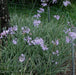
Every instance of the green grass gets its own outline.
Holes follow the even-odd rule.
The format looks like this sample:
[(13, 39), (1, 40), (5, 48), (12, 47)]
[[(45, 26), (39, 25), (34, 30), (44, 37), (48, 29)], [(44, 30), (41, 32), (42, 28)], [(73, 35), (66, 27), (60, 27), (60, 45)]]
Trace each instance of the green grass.
[[(1, 70), (4, 71), (9, 71), (10, 73), (12, 75), (19, 75), (19, 74), (14, 72), (15, 71), (20, 72), (20, 70), (24, 72), (22, 75), (24, 75), (25, 72), (26, 75), (30, 75), (31, 72), (31, 75), (35, 74), (36, 75), (55, 75), (60, 72), (66, 73), (65, 72), (70, 69), (68, 67), (70, 66), (71, 62), (71, 48), (70, 44), (66, 44), (65, 38), (67, 35), (68, 34), (64, 34), (63, 29), (64, 31), (65, 27), (67, 28), (71, 27), (74, 22), (72, 21), (73, 15), (71, 15), (70, 11), (63, 11), (63, 9), (59, 9), (55, 7), (51, 7), (51, 12), (50, 10), (51, 15), (51, 19), (49, 23), (48, 22), (47, 8), (44, 9), (46, 9), (46, 13), (43, 13), (41, 18), (40, 18), (42, 22), (39, 26), (39, 28), (33, 26), (33, 20), (34, 20), (33, 16), (36, 12), (37, 8), (33, 9), (33, 10), (30, 15), (30, 11), (27, 7), (26, 10), (17, 10), (16, 8), (16, 10), (12, 12), (12, 10), (10, 10), (10, 15), (11, 19), (10, 20), (10, 24), (11, 26), (18, 25), (18, 30), (15, 35), (9, 36), (8, 37), (7, 42), (5, 42), (6, 46), (4, 48), (3, 46), (2, 55), (2, 62), (1, 67), (2, 65)], [(30, 46), (22, 39), (25, 37), (26, 37), (29, 36), (33, 39), (37, 38), (35, 37), (39, 37), (43, 38), (45, 44), (49, 49), (47, 51), (43, 51), (41, 47), (36, 45), (37, 46)], [(32, 35), (28, 34), (21, 34), (21, 27), (22, 27), (25, 26), (29, 27), (31, 31), (29, 32), (33, 34)], [(22, 53), (25, 55), (26, 59), (23, 63), (20, 63), (18, 59), (19, 57)], [(56, 39), (57, 40), (58, 38), (59, 42), (59, 45), (57, 46), (52, 44), (51, 41)], [(57, 20), (53, 18), (53, 14), (54, 15), (56, 14), (60, 15), (60, 19), (58, 22)], [(18, 44), (16, 45), (13, 44), (12, 41), (15, 37), (18, 38)], [(57, 51), (55, 50), (59, 50), (59, 56), (53, 55), (52, 52)], [(69, 21), (71, 22), (71, 26), (68, 26), (67, 23)], [(55, 62), (58, 62), (57, 66), (55, 63)], [(56, 61), (53, 63), (52, 60)], [(10, 71), (14, 71), (13, 72), (12, 74)], [(65, 10), (67, 10), (66, 8)], [(25, 13), (26, 12), (28, 13)], [(8, 67), (5, 67), (6, 66)]]

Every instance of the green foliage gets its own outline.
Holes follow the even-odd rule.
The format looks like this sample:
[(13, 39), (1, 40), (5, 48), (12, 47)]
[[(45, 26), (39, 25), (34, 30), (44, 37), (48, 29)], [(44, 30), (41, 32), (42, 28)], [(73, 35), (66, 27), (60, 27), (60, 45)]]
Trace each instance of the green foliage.
[[(64, 8), (66, 9), (62, 8), (60, 9), (56, 7), (52, 7), (51, 10), (51, 20), (48, 24), (47, 17), (47, 12), (43, 13), (41, 18), (40, 19), (42, 22), (39, 27), (39, 28), (34, 27), (33, 24), (33, 20), (34, 20), (33, 16), (36, 12), (37, 8), (33, 9), (32, 14), (31, 16), (29, 8), (31, 5), (27, 7), (26, 10), (22, 10), (20, 7), (20, 10), (17, 9), (15, 10), (14, 6), (13, 9), (9, 10), (10, 12), (10, 18), (11, 16), (10, 24), (11, 26), (18, 25), (18, 30), (15, 35), (8, 36), (7, 40), (7, 42), (5, 38), (4, 40), (5, 42), (5, 46), (0, 48), (2, 48), (2, 50), (0, 52), (0, 59), (1, 61), (0, 66), (0, 71), (4, 72), (5, 74), (6, 75), (26, 75), (35, 75), (55, 75), (60, 72), (64, 73), (68, 70), (71, 63), (71, 49), (70, 44), (66, 44), (65, 40), (66, 34), (64, 34), (63, 30), (65, 27), (68, 28), (70, 27), (67, 24), (68, 20), (72, 26), (73, 25), (73, 21), (76, 17), (75, 18), (75, 14), (76, 13), (72, 14), (71, 13), (70, 7)], [(47, 51), (43, 51), (41, 47), (37, 45), (35, 46), (30, 46), (22, 39), (25, 37), (26, 37), (29, 36), (33, 39), (37, 38), (35, 37), (40, 37), (44, 39), (44, 43), (48, 46), (49, 49)], [(31, 30), (30, 34), (21, 34), (21, 27), (24, 27), (22, 26), (26, 26), (30, 28)], [(19, 56), (22, 54), (24, 54), (26, 59), (25, 60), (23, 63), (19, 62)], [(57, 46), (52, 44), (51, 41), (57, 39), (59, 40), (59, 45)], [(18, 38), (18, 42), (17, 45), (14, 45), (12, 42), (12, 41), (14, 38)], [(60, 20), (58, 21), (55, 19), (54, 19), (53, 15), (56, 15), (54, 14), (60, 15)], [(52, 52), (56, 51), (58, 49), (59, 51), (59, 56), (53, 55)], [(53, 59), (57, 62), (59, 63), (56, 66), (55, 62), (52, 62)], [(72, 8), (74, 8), (73, 12), (75, 12), (75, 5), (73, 5)], [(74, 24), (76, 23), (74, 20)], [(45, 12), (47, 10), (46, 8)], [(26, 15), (25, 13), (26, 11)], [(71, 15), (71, 19), (70, 17)]]
[[(47, 19), (46, 14), (42, 14), (42, 19), (41, 17), (42, 22), (40, 26), (38, 27), (40, 28), (33, 27), (33, 19), (34, 21), (33, 15), (27, 15), (30, 13), (28, 9), (25, 11), (29, 13), (25, 14), (21, 11), (21, 13), (15, 13), (19, 11), (18, 10), (14, 12), (13, 12), (10, 14), (11, 18), (10, 25), (15, 26), (13, 25), (18, 25), (18, 30), (15, 35), (8, 36), (7, 41), (6, 40), (5, 45), (7, 46), (3, 47), (2, 53), (2, 57), (1, 62), (2, 62), (0, 66), (1, 66), (0, 69), (2, 71), (8, 72), (8, 70), (11, 74), (12, 75), (19, 75), (18, 71), (19, 72), (22, 72), (22, 75), (24, 75), (24, 72), (27, 75), (28, 75), (32, 74), (31, 75), (35, 74), (40, 75), (55, 75), (60, 72), (65, 72), (67, 71), (70, 64), (71, 56), (71, 51), (70, 44), (66, 44), (65, 39), (66, 34), (64, 34), (63, 30), (65, 27), (69, 27), (67, 25), (67, 21), (69, 21), (69, 18), (67, 18), (67, 13), (66, 16), (64, 12), (59, 14), (61, 17), (62, 18), (58, 21), (51, 16), (52, 17), (50, 23), (48, 23)], [(49, 49), (47, 51), (43, 51), (40, 46), (30, 46), (22, 39), (27, 36), (28, 36), (32, 37), (32, 39), (35, 39), (36, 37), (40, 37), (44, 39), (45, 44), (47, 45)], [(22, 26), (26, 26), (30, 28), (31, 30), (31, 34), (33, 35), (27, 34), (29, 35), (25, 34), (21, 34), (21, 27), (24, 27)], [(22, 54), (24, 54), (26, 58), (24, 62), (19, 62), (19, 56)], [(56, 39), (59, 39), (59, 45), (57, 46), (52, 44), (51, 41)], [(14, 38), (18, 38), (18, 42), (17, 45), (14, 45), (12, 42), (12, 41)], [(56, 51), (58, 49), (59, 51), (59, 56), (53, 55), (52, 52)], [(54, 7), (51, 12), (53, 14), (55, 14), (54, 9)], [(57, 66), (55, 63), (56, 62), (58, 62)], [(54, 62), (51, 61), (54, 60), (56, 61)], [(61, 11), (57, 12), (58, 13)], [(10, 72), (13, 71), (12, 73)], [(34, 10), (35, 12), (35, 9)], [(5, 42), (5, 39), (4, 40)], [(18, 73), (15, 73), (16, 72)]]

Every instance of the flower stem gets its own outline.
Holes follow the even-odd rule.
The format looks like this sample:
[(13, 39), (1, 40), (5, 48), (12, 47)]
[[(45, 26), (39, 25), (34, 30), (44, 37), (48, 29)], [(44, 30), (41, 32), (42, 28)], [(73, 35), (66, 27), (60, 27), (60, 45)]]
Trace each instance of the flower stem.
[(75, 75), (75, 59), (74, 54), (75, 50), (74, 49), (73, 40), (71, 40), (71, 44), (72, 52), (72, 69), (73, 75)]

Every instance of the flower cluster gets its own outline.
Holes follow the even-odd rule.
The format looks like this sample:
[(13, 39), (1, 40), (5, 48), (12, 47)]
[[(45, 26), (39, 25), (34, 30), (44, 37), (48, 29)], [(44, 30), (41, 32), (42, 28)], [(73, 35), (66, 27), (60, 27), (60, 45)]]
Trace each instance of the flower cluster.
[(34, 20), (34, 23), (33, 21), (34, 26), (35, 26), (39, 27), (37, 26), (42, 22), (39, 20)]
[(71, 32), (71, 28), (67, 29), (66, 27), (65, 30), (62, 31), (66, 34), (70, 32)]
[(70, 43), (72, 39), (74, 41), (76, 38), (76, 31), (75, 33), (76, 28), (74, 27), (73, 26), (74, 30), (71, 29), (73, 28), (67, 28), (69, 29), (65, 28), (65, 30), (63, 30), (64, 33), (68, 35), (67, 37), (66, 35), (66, 43)]
[(70, 32), (72, 31), (68, 32), (68, 36), (66, 36), (66, 43), (70, 43), (72, 39), (74, 41), (76, 38), (76, 33), (74, 32)]
[[(39, 10), (37, 10), (37, 14), (32, 17), (35, 17), (35, 20), (33, 22), (35, 28), (35, 26), (38, 27), (41, 23), (42, 22), (38, 19), (42, 16), (40, 14), (44, 12), (44, 9), (43, 8), (39, 8)], [(48, 5), (47, 4), (46, 2), (50, 1), (48, 0), (41, 0), (42, 3), (40, 4), (44, 7)]]
[[(71, 5), (71, 2), (66, 0), (67, 1), (63, 1), (63, 5), (66, 7), (69, 5)], [(54, 15), (54, 19), (55, 17), (58, 21), (60, 18), (60, 16), (58, 15)], [(53, 0), (52, 2), (53, 4), (58, 2), (56, 1), (58, 0)]]
[(8, 34), (15, 34), (15, 33), (18, 29), (17, 25), (9, 28), (7, 29), (9, 30), (5, 30), (0, 34), (0, 38), (7, 37)]
[(5, 36), (6, 37), (9, 32), (9, 30), (5, 30), (0, 34), (0, 38), (3, 38)]
[[(53, 55), (59, 56), (59, 50), (54, 51), (56, 52), (52, 52)], [(58, 62), (53, 59), (52, 62), (53, 64), (54, 62), (57, 66)]]
[(46, 47), (48, 46), (44, 45), (44, 42), (42, 38), (35, 37), (37, 38), (33, 40), (30, 42), (34, 45), (40, 45), (44, 51), (49, 49)]
[(59, 40), (55, 40), (54, 42), (52, 39), (52, 43), (55, 45), (59, 45)]
[(8, 27), (9, 33), (10, 34), (16, 34), (14, 33), (18, 30), (18, 26), (17, 25), (9, 28)]
[(41, 38), (36, 37), (33, 41), (32, 38), (28, 36), (27, 38), (24, 38), (25, 42), (26, 40), (28, 44), (31, 45), (40, 45), (43, 51), (44, 49), (44, 51), (49, 49), (46, 47), (48, 46), (44, 45), (44, 40)]
[[(71, 28), (64, 27), (66, 28), (62, 31), (66, 34), (69, 34), (67, 33), (71, 32)], [(66, 38), (66, 43), (70, 43), (71, 40), (69, 36), (64, 37)]]
[[(33, 16), (33, 17), (38, 18), (42, 17), (41, 16), (39, 13), (38, 14)], [(38, 12), (39, 12), (39, 11), (38, 10)]]
[(52, 52), (53, 55), (55, 55), (59, 56), (59, 50), (56, 50), (56, 52)]
[(27, 35), (30, 31), (30, 28), (29, 28), (25, 26), (25, 27), (20, 28), (22, 29), (22, 33), (24, 34), (27, 33)]
[(26, 42), (30, 45), (32, 45), (31, 42), (32, 38), (28, 36), (29, 37), (24, 38), (24, 41), (28, 41)]

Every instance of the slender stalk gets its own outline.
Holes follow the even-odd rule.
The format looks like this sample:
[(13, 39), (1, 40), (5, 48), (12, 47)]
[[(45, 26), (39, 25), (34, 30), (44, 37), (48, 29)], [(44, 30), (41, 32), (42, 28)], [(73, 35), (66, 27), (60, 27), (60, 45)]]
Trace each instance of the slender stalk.
[(50, 22), (50, 8), (48, 4), (48, 22)]
[(71, 40), (71, 44), (72, 52), (72, 69), (73, 75), (75, 75), (75, 59), (74, 55), (75, 51), (74, 49), (73, 40)]

